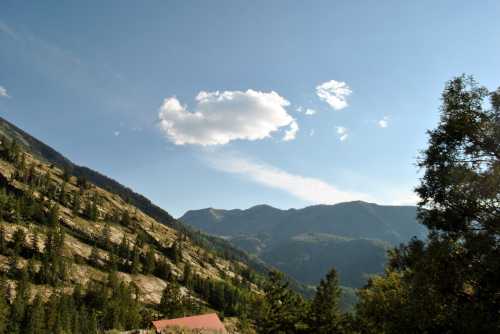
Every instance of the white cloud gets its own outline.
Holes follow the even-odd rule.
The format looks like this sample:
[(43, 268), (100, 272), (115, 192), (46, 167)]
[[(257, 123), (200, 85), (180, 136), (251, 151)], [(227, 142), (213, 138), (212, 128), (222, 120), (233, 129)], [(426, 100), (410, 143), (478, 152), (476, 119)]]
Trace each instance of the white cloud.
[(120, 135), (120, 131), (114, 131), (113, 135), (114, 133), (114, 136), (119, 136)]
[(387, 128), (389, 125), (389, 117), (385, 116), (384, 117), (384, 118), (378, 121), (377, 120), (377, 125), (381, 128)]
[(234, 174), (239, 174), (255, 182), (271, 188), (279, 189), (305, 201), (316, 204), (331, 204), (348, 201), (358, 200), (373, 201), (371, 197), (365, 194), (353, 192), (343, 191), (324, 181), (319, 179), (293, 174), (273, 166), (263, 163), (253, 161), (249, 159), (228, 154), (208, 157), (211, 166), (215, 169)]
[(337, 126), (336, 129), (337, 135), (338, 133), (339, 139), (340, 141), (344, 141), (348, 138), (349, 134), (348, 133), (348, 129), (342, 126)]
[(296, 111), (300, 113), (304, 113), (305, 115), (310, 116), (314, 115), (318, 112), (317, 111), (311, 108), (306, 108), (302, 106), (298, 106), (296, 109)]
[(323, 101), (330, 105), (334, 110), (340, 110), (348, 106), (347, 98), (352, 92), (351, 88), (344, 82), (340, 82), (335, 80), (331, 80), (321, 84), (316, 87), (316, 93), (319, 98)]
[(307, 108), (305, 112), (305, 115), (307, 115), (311, 116), (316, 114), (317, 112), (317, 111), (313, 109)]
[(313, 130), (312, 128), (309, 133), (309, 134), (311, 137), (314, 136), (315, 132), (314, 128)]
[(296, 135), (299, 130), (299, 128), (298, 124), (294, 119), (291, 124), (290, 122), (290, 126), (289, 129), (285, 131), (285, 134), (283, 138), (284, 141), (289, 141), (295, 139)]
[(284, 127), (289, 126), (284, 139), (289, 140), (293, 139), (298, 129), (298, 125), (285, 109), (290, 103), (274, 91), (268, 93), (251, 90), (241, 91), (208, 92), (202, 91), (196, 97), (197, 106), (193, 112), (188, 111), (186, 106), (181, 104), (176, 97), (166, 98), (161, 106), (159, 114), (160, 127), (169, 139), (177, 145), (191, 144), (208, 145), (219, 145), (226, 144), (233, 140), (241, 139), (248, 140), (258, 140), (270, 137), (272, 133)]
[(8, 94), (7, 89), (2, 86), (0, 86), (0, 97), (11, 97)]

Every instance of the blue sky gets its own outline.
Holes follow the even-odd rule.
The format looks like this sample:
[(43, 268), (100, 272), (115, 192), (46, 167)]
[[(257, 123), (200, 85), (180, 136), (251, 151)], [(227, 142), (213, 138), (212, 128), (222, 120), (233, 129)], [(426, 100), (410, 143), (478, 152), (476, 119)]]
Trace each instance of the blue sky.
[(177, 217), (187, 210), (206, 207), (244, 208), (263, 203), (285, 208), (358, 199), (389, 204), (402, 204), (416, 201), (411, 189), (419, 182), (414, 160), (426, 144), (425, 131), (435, 126), (438, 119), (440, 93), (446, 81), (462, 73), (472, 74), (491, 90), (500, 85), (500, 1), (178, 1), (3, 1), (0, 5), (0, 112), (2, 116), (52, 146), (77, 163), (96, 169), (142, 193)]

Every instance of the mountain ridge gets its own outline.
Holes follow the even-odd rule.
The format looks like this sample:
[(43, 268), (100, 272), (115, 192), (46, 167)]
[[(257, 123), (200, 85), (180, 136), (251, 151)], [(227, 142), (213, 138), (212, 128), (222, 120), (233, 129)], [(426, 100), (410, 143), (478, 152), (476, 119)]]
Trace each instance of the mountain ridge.
[[(382, 205), (360, 201), (350, 201), (331, 205), (323, 204), (307, 206), (301, 209), (279, 209), (266, 204), (256, 205), (246, 209), (232, 209), (228, 210), (209, 208), (187, 211), (179, 220), (211, 235), (222, 236), (238, 247), (289, 274), (300, 282), (306, 284), (317, 284), (330, 267), (336, 267), (340, 273), (342, 283), (350, 287), (359, 287), (363, 285), (368, 275), (382, 272), (385, 263), (387, 250), (414, 237), (425, 238), (426, 229), (417, 223), (417, 208), (413, 206)], [(347, 263), (343, 258), (350, 259)]]
[(240, 250), (235, 248), (223, 239), (204, 234), (200, 234), (181, 223), (165, 210), (154, 203), (144, 196), (134, 191), (130, 188), (107, 176), (86, 166), (81, 166), (74, 163), (56, 150), (0, 116), (0, 134), (8, 138), (16, 140), (26, 151), (31, 153), (38, 159), (47, 163), (53, 164), (66, 172), (71, 174), (78, 178), (82, 178), (110, 192), (118, 195), (126, 202), (132, 204), (151, 217), (159, 222), (189, 235), (195, 243), (218, 250), (218, 252), (236, 260), (240, 260), (248, 264), (254, 269), (262, 273), (267, 272), (268, 268), (262, 263), (251, 258), (245, 253)]

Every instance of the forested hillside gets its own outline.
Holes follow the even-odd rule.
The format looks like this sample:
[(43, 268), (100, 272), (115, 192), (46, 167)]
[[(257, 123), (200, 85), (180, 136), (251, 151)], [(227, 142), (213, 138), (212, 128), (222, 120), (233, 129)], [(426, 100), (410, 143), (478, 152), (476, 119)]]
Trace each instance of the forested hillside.
[(244, 253), (233, 247), (222, 239), (218, 238), (213, 238), (205, 234), (201, 234), (188, 228), (186, 225), (180, 223), (176, 220), (166, 211), (153, 203), (148, 199), (129, 188), (106, 176), (88, 167), (76, 165), (51, 147), (42, 142), (4, 119), (0, 117), (0, 132), (5, 138), (16, 141), (21, 149), (28, 152), (35, 157), (47, 163), (52, 164), (66, 173), (85, 180), (99, 187), (119, 196), (126, 202), (136, 207), (146, 214), (160, 223), (170, 226), (183, 233), (189, 235), (192, 241), (203, 247), (207, 247), (218, 251), (219, 253), (227, 258), (243, 261), (258, 271), (263, 272), (268, 270), (260, 263), (255, 261)]
[(38, 160), (15, 141), (2, 137), (0, 148), (0, 288), (0, 317), (5, 316), (8, 308), (9, 317), (3, 319), (3, 333), (92, 333), (102, 329), (126, 329), (147, 327), (150, 320), (158, 317), (200, 313), (209, 310), (215, 310), (227, 316), (242, 316), (261, 291), (262, 278), (244, 263), (224, 258), (216, 249), (205, 247), (198, 240), (193, 241), (188, 234), (157, 221), (118, 195), (96, 186), (82, 176), (76, 177), (68, 171)]

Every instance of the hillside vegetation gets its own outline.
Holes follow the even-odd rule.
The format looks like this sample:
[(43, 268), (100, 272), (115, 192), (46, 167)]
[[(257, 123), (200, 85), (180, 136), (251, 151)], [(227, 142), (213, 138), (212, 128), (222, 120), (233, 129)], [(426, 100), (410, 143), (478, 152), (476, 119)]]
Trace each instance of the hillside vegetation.
[[(46, 311), (55, 312), (53, 323), (47, 324), (47, 332), (71, 327), (72, 332), (88, 333), (89, 327), (127, 329), (147, 325), (148, 320), (159, 316), (197, 313), (214, 309), (228, 316), (239, 316), (254, 297), (259, 295), (261, 279), (252, 269), (242, 262), (222, 257), (217, 250), (205, 247), (198, 240), (194, 242), (184, 230), (176, 230), (170, 225), (162, 224), (119, 196), (95, 185), (82, 176), (78, 177), (53, 165), (43, 162), (27, 152), (15, 141), (3, 137), (0, 146), (0, 274), (2, 278), (1, 288), (8, 292), (15, 311), (10, 333), (24, 333), (33, 316), (42, 316), (34, 311), (35, 306), (42, 310), (43, 302), (54, 303)], [(65, 308), (64, 303), (75, 304), (73, 308)]]

